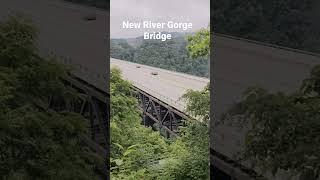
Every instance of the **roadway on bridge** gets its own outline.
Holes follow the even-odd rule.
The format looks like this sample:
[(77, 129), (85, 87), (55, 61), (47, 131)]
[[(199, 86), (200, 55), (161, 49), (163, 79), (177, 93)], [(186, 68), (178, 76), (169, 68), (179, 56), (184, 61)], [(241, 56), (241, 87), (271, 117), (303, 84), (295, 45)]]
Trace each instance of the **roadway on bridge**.
[[(134, 86), (142, 90), (175, 108), (182, 112), (185, 112), (185, 101), (181, 98), (189, 89), (194, 90), (203, 90), (205, 86), (209, 83), (209, 79), (176, 72), (144, 65), (121, 60), (110, 58), (111, 67), (118, 67), (122, 72), (123, 78), (133, 83)], [(153, 71), (157, 73), (157, 75), (152, 75)]]

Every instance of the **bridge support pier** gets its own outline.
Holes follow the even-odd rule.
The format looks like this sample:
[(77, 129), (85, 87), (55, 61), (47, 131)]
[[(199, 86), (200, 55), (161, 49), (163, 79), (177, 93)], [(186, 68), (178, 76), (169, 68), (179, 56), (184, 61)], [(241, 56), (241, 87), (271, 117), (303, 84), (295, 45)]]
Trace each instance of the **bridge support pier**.
[(143, 125), (147, 127), (152, 127), (154, 123), (154, 122), (150, 117), (145, 114), (141, 115), (143, 116)]

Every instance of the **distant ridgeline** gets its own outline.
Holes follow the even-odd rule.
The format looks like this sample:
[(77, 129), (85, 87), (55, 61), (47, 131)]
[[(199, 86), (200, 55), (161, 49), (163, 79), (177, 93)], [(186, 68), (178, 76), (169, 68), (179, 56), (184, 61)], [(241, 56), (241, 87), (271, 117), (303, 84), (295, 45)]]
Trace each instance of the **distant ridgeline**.
[(293, 0), (245, 0), (234, 0), (230, 1), (222, 0), (215, 0), (215, 5), (213, 11), (214, 32), (230, 35), (238, 37), (245, 38), (278, 45), (298, 49), (320, 53), (320, 27), (319, 23), (320, 13), (320, 0), (305, 0), (301, 1)]
[(110, 56), (117, 59), (120, 59), (151, 66), (185, 73), (198, 76), (207, 77), (209, 76), (208, 57), (204, 57), (196, 59), (192, 59), (192, 58), (188, 56), (188, 52), (186, 48), (187, 43), (186, 38), (187, 34), (183, 33), (171, 33), (173, 38), (169, 40), (165, 41), (151, 40), (144, 40), (142, 36), (141, 37), (124, 39), (111, 39)]
[(71, 3), (76, 3), (84, 5), (91, 6), (104, 9), (108, 9), (109, 5), (109, 1), (105, 0), (65, 0), (63, 1), (73, 2)]

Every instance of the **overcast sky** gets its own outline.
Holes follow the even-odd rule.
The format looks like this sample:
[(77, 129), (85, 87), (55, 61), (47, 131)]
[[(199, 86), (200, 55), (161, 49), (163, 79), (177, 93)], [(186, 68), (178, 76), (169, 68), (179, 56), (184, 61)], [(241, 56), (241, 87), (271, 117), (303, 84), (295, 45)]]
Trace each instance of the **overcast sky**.
[[(147, 20), (151, 20), (157, 22), (162, 22), (166, 23), (167, 21), (182, 22), (191, 22), (193, 25), (193, 29), (186, 31), (179, 30), (180, 31), (185, 32), (196, 31), (202, 28), (208, 27), (210, 20), (210, 0), (111, 0), (110, 15), (111, 29), (110, 34), (111, 38), (126, 38), (133, 37), (142, 36), (144, 31), (150, 31), (154, 32), (154, 30), (136, 29), (122, 29), (122, 22), (128, 20), (132, 22), (137, 22)], [(156, 31), (178, 31), (178, 30), (160, 29)]]

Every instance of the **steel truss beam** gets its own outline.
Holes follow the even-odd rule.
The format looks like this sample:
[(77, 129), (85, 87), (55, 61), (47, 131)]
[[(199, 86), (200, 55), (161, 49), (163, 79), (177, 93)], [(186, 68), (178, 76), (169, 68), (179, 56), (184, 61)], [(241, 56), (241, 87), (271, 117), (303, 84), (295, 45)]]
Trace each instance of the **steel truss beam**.
[(86, 119), (88, 123), (89, 135), (82, 138), (83, 142), (88, 145), (91, 149), (105, 159), (105, 165), (102, 167), (96, 167), (105, 177), (109, 177), (108, 169), (109, 159), (108, 151), (109, 147), (109, 121), (110, 117), (109, 112), (109, 96), (108, 94), (93, 87), (89, 84), (71, 76), (64, 79), (65, 83), (74, 89), (79, 93), (79, 96), (71, 101), (59, 98), (49, 97), (49, 108), (58, 111), (66, 111), (78, 113), (82, 115)]
[(144, 126), (151, 126), (161, 131), (164, 131), (166, 137), (174, 137), (178, 135), (180, 126), (184, 126), (184, 120), (186, 120), (190, 119), (188, 116), (176, 109), (158, 99), (143, 91), (135, 87), (134, 89), (137, 97), (139, 101), (139, 107), (142, 112), (143, 122)]

